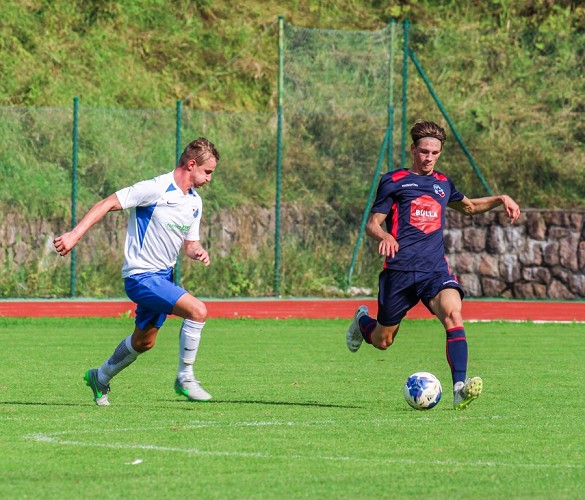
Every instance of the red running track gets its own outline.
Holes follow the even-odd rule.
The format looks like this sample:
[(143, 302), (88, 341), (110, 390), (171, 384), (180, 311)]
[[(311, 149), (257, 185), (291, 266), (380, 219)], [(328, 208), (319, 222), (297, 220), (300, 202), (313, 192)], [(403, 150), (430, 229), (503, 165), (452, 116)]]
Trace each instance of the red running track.
[[(368, 306), (371, 314), (375, 316), (378, 302), (374, 299), (289, 299), (227, 300), (211, 300), (204, 300), (207, 306), (209, 318), (268, 318), (285, 319), (290, 318), (331, 319), (336, 318), (351, 319), (358, 305), (364, 304)], [(463, 304), (464, 320), (564, 321), (571, 321), (585, 322), (585, 301), (547, 302), (536, 301), (478, 300), (466, 300)], [(57, 300), (0, 300), (0, 317), (117, 317), (127, 314), (133, 317), (135, 306), (129, 301)], [(406, 317), (412, 319), (424, 319), (433, 317), (420, 302)]]

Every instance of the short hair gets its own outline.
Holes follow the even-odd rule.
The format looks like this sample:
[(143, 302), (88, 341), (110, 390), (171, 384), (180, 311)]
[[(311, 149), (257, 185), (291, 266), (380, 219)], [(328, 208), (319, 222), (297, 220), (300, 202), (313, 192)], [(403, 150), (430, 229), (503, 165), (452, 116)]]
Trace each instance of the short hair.
[(435, 123), (431, 121), (427, 121), (419, 120), (411, 127), (410, 133), (412, 140), (413, 144), (416, 144), (421, 139), (427, 137), (431, 137), (436, 139), (441, 142), (441, 146), (442, 148), (447, 138), (446, 134), (445, 129)]
[(216, 161), (219, 161), (220, 155), (212, 142), (202, 136), (187, 145), (180, 157), (179, 162), (179, 166), (185, 166), (189, 160), (194, 160), (198, 166), (203, 164), (213, 157), (215, 157)]

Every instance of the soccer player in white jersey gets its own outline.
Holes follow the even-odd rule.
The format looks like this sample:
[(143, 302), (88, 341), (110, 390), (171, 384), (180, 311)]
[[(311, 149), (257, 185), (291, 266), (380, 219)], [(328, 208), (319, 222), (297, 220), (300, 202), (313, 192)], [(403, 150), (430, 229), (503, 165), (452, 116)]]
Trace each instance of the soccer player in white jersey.
[(202, 201), (195, 189), (210, 182), (220, 156), (213, 143), (202, 137), (190, 143), (184, 150), (176, 167), (173, 171), (120, 190), (96, 203), (73, 229), (55, 238), (54, 247), (61, 256), (67, 255), (89, 229), (111, 211), (130, 209), (130, 214), (125, 245), (125, 257), (122, 273), (128, 297), (137, 304), (135, 326), (133, 333), (120, 342), (112, 354), (99, 368), (87, 370), (84, 379), (93, 392), (95, 403), (101, 406), (109, 405), (110, 380), (142, 354), (154, 346), (157, 335), (167, 316), (173, 314), (184, 319), (180, 332), (179, 367), (174, 387), (176, 392), (194, 401), (206, 401), (213, 397), (202, 388), (194, 373), (193, 368), (208, 310), (204, 303), (173, 282), (173, 269), (182, 245), (188, 257), (210, 266), (209, 254), (200, 243), (199, 228), (202, 215)]

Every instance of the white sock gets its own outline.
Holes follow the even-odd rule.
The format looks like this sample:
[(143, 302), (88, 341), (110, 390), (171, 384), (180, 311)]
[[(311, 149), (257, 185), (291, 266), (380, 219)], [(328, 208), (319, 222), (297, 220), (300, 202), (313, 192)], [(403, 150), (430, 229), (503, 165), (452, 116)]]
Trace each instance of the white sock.
[(99, 382), (105, 385), (109, 384), (110, 380), (121, 371), (137, 359), (137, 357), (140, 353), (134, 350), (131, 344), (131, 334), (118, 345), (114, 352), (98, 369), (97, 377)]
[(186, 380), (194, 379), (193, 367), (196, 357), (201, 337), (201, 331), (205, 324), (203, 323), (187, 319), (184, 319), (180, 332), (179, 361), (177, 378), (182, 382)]

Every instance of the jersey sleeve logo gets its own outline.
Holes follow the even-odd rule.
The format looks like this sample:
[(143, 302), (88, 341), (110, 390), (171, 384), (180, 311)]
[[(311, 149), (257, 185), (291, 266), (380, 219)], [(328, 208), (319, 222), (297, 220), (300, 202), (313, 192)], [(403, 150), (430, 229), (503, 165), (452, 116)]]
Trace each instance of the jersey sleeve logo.
[(411, 202), (410, 213), (410, 224), (426, 234), (428, 234), (441, 228), (441, 214), (442, 208), (440, 204), (429, 195), (424, 195)]

